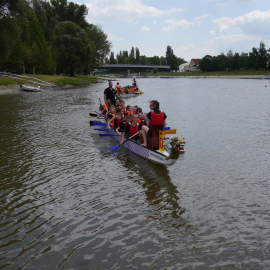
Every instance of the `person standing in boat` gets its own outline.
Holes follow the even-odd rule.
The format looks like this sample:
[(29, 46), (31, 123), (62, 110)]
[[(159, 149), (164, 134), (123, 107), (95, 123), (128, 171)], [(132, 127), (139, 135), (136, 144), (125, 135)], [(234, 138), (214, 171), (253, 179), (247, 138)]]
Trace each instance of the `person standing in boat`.
[(120, 96), (121, 94), (121, 87), (118, 81), (117, 84), (115, 88), (116, 92), (117, 92), (117, 96)]
[(151, 111), (147, 114), (147, 125), (142, 126), (142, 133), (144, 142), (141, 145), (146, 147), (147, 145), (147, 137), (149, 136), (151, 139), (152, 135), (152, 125), (162, 126), (163, 128), (166, 127), (166, 120), (167, 116), (165, 113), (165, 112), (160, 111), (159, 104), (160, 103), (156, 100), (152, 100), (150, 103), (150, 107)]
[(115, 98), (116, 94), (116, 90), (112, 88), (114, 87), (113, 86), (112, 82), (109, 82), (109, 87), (104, 90), (104, 101), (105, 103), (107, 99), (110, 99), (112, 104), (116, 107), (116, 102)]

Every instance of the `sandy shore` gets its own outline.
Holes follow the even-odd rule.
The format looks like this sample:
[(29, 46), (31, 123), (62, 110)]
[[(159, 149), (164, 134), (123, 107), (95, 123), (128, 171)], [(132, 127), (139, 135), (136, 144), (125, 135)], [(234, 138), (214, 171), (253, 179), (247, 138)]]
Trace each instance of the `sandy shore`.
[(12, 85), (8, 85), (6, 86), (0, 85), (0, 95), (7, 94), (21, 93), (22, 91), (20, 89), (20, 85), (18, 84), (10, 84)]

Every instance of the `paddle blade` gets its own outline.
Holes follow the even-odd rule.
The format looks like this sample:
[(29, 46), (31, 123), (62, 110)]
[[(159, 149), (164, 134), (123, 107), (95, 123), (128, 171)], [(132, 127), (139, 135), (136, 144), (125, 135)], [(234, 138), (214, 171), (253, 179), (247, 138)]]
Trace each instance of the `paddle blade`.
[(105, 123), (100, 122), (96, 121), (90, 121), (90, 126), (107, 126), (107, 124)]
[(100, 137), (107, 137), (118, 136), (118, 134), (99, 134)]
[(103, 104), (100, 104), (99, 109), (101, 111), (105, 110), (103, 109), (105, 108), (101, 105)]
[(107, 128), (94, 128), (94, 130), (103, 131), (112, 132), (116, 132), (113, 130), (111, 130)]
[(118, 150), (118, 149), (120, 145), (116, 145), (112, 147), (108, 150)]
[(176, 134), (177, 129), (176, 131), (176, 129), (172, 129), (170, 130), (166, 130), (165, 129), (164, 134)]

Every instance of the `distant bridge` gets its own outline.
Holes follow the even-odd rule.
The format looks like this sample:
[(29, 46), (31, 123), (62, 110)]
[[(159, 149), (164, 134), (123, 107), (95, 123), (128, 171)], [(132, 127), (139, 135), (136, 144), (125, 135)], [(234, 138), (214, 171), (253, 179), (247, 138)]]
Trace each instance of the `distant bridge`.
[(138, 64), (140, 65), (126, 64), (108, 64), (98, 67), (101, 69), (126, 69), (124, 70), (133, 69), (140, 69), (147, 70), (151, 69), (151, 70), (155, 68), (159, 70), (170, 70), (170, 66), (166, 65), (146, 65)]

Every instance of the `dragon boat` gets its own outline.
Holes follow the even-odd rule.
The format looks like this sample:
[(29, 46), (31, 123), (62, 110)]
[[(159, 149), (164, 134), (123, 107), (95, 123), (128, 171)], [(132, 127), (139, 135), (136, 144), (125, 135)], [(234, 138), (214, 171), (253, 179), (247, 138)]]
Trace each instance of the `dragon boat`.
[[(150, 149), (147, 147), (142, 146), (131, 140), (127, 140), (123, 145), (125, 148), (138, 155), (146, 159), (155, 163), (169, 166), (175, 164), (181, 154), (185, 152), (184, 145), (185, 147), (185, 141), (183, 137), (183, 136), (179, 137), (175, 137), (165, 140), (164, 150), (162, 152), (160, 149), (154, 150)], [(115, 136), (119, 143), (122, 139), (121, 136)]]
[[(164, 140), (164, 135), (163, 131), (156, 129), (152, 129), (152, 138), (148, 138), (147, 147), (142, 146), (135, 142), (130, 139), (126, 139), (122, 145), (124, 147), (134, 153), (146, 159), (155, 163), (169, 166), (174, 164), (178, 160), (179, 156), (185, 152), (185, 141), (183, 136), (179, 137), (169, 137)], [(113, 130), (108, 130), (106, 128), (102, 129), (96, 129), (105, 132), (105, 134), (100, 134), (101, 137), (114, 137), (120, 143), (122, 136), (118, 136)], [(90, 121), (90, 126), (108, 126), (104, 123), (94, 121)], [(110, 149), (118, 149), (119, 145), (115, 146)], [(141, 142), (143, 142), (143, 138), (141, 134)], [(106, 134), (108, 132), (111, 134)]]

